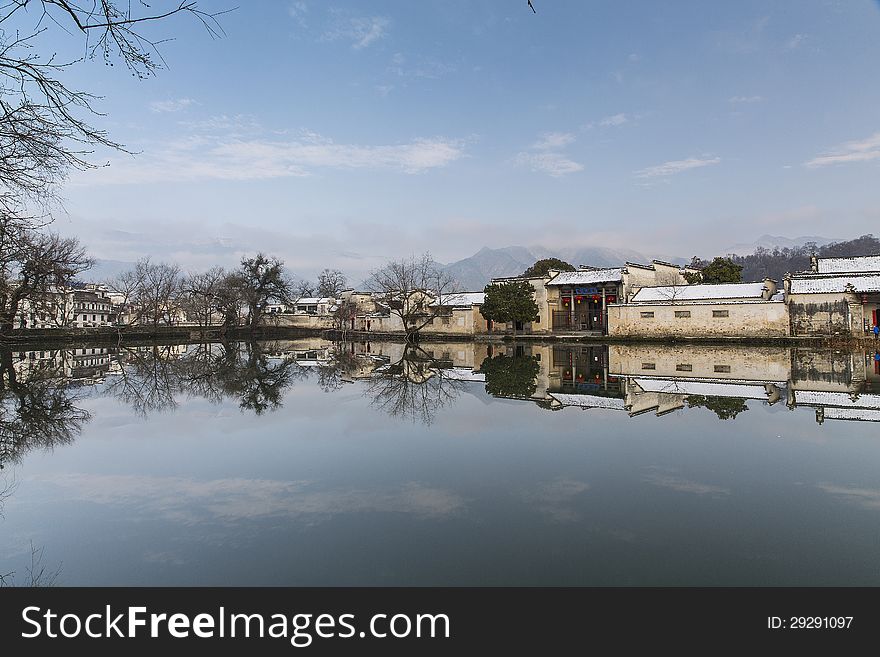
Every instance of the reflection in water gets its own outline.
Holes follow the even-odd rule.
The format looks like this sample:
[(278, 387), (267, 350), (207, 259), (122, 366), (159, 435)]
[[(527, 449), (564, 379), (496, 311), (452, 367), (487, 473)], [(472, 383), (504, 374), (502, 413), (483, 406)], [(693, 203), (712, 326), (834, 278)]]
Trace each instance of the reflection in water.
[(406, 345), (399, 357), (376, 367), (365, 381), (365, 394), (372, 398), (372, 406), (391, 416), (428, 424), (432, 423), (438, 410), (454, 401), (461, 394), (462, 382), (456, 375), (451, 363), (442, 361), (424, 349), (414, 345)]
[(25, 367), (16, 367), (11, 352), (0, 350), (0, 468), (11, 462), (18, 462), (26, 451), (36, 448), (50, 449), (56, 446), (70, 443), (89, 419), (89, 413), (76, 406), (82, 391), (76, 387), (76, 379), (64, 377), (65, 372), (70, 373), (70, 359), (63, 356), (58, 360), (28, 361)]
[[(62, 556), (70, 583), (215, 583), (235, 572), (236, 583), (531, 583), (766, 583), (781, 563), (798, 565), (779, 578), (780, 583), (817, 583), (806, 575), (829, 554), (842, 554), (851, 566), (841, 581), (830, 566), (822, 571), (828, 583), (875, 577), (876, 527), (856, 514), (877, 513), (880, 496), (870, 432), (830, 420), (880, 420), (880, 366), (871, 353), (775, 348), (450, 343), (394, 344), (329, 342), (316, 340), (5, 352), (0, 363), (0, 464), (20, 461), (30, 449), (70, 444), (83, 431), (90, 438), (50, 456), (31, 455), (15, 475), (19, 486), (4, 508), (0, 574), (27, 571), (29, 538)], [(817, 546), (794, 563), (788, 557), (803, 544)], [(208, 436), (212, 458), (202, 458)]]

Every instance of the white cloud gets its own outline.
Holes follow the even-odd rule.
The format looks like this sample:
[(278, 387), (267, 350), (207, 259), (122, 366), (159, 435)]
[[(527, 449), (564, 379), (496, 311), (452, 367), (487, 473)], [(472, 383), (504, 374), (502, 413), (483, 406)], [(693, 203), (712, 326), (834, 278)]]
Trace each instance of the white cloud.
[(298, 518), (304, 516), (326, 516), (355, 513), (383, 513), (406, 514), (424, 518), (448, 517), (466, 510), (466, 500), (452, 490), (432, 487), (420, 482), (408, 482), (397, 487), (380, 490), (337, 488), (322, 488), (313, 482), (238, 478), (228, 478), (201, 480), (174, 476), (102, 475), (71, 473), (51, 480), (51, 484), (62, 488), (68, 498), (106, 506), (136, 507), (141, 511), (166, 520), (186, 524), (245, 521), (257, 517)]
[(564, 147), (575, 141), (575, 136), (570, 133), (554, 132), (545, 133), (533, 144), (532, 148), (538, 150), (546, 151), (547, 150), (556, 150)]
[(636, 53), (633, 53), (629, 54), (628, 59), (631, 62), (636, 62), (640, 61), (640, 56)]
[(871, 161), (880, 158), (880, 131), (865, 139), (847, 142), (836, 148), (819, 155), (804, 163), (804, 166), (811, 168), (847, 163)]
[(760, 102), (764, 100), (762, 96), (758, 95), (752, 96), (733, 96), (729, 98), (729, 103), (755, 103)]
[(168, 181), (223, 180), (250, 180), (307, 176), (317, 169), (388, 169), (414, 174), (445, 166), (464, 156), (463, 141), (439, 137), (414, 139), (406, 143), (378, 145), (342, 144), (315, 133), (304, 130), (297, 139), (273, 139), (265, 136), (236, 134), (219, 136), (198, 134), (147, 148), (145, 155), (111, 161), (111, 167), (101, 170), (101, 176), (90, 176), (87, 171), (75, 178), (75, 182), (90, 184), (123, 184)]
[(534, 153), (528, 153), (524, 152), (518, 154), (514, 161), (519, 165), (529, 166), (533, 171), (546, 173), (551, 176), (558, 177), (577, 172), (583, 170), (583, 165), (570, 159), (563, 154), (550, 152)]
[(387, 18), (379, 16), (366, 17), (348, 16), (340, 12), (336, 12), (335, 19), (335, 24), (323, 33), (322, 39), (327, 41), (344, 40), (351, 41), (354, 49), (362, 49), (385, 36), (390, 22)]
[(559, 151), (575, 141), (575, 137), (572, 133), (555, 132), (543, 133), (538, 140), (532, 145), (530, 151), (517, 154), (513, 161), (520, 166), (527, 166), (533, 171), (545, 173), (554, 177), (559, 177), (583, 170), (583, 165), (570, 159), (567, 155)]
[(650, 178), (671, 176), (688, 170), (717, 164), (721, 162), (721, 158), (715, 157), (713, 158), (690, 158), (683, 160), (669, 161), (662, 164), (646, 168), (635, 172), (636, 177), (641, 178)]
[(154, 101), (150, 103), (150, 110), (157, 113), (174, 112), (183, 110), (197, 103), (193, 99), (187, 98), (181, 98), (179, 99), (171, 99), (160, 101)]
[(599, 123), (602, 126), (608, 127), (611, 126), (618, 126), (626, 123), (630, 120), (625, 113), (619, 113), (614, 115), (603, 118)]
[(289, 15), (302, 27), (306, 27), (305, 17), (308, 12), (308, 5), (304, 2), (300, 0), (292, 2), (288, 9)]
[(792, 50), (798, 48), (804, 41), (807, 37), (807, 35), (799, 33), (794, 35), (787, 41), (786, 45), (787, 49)]

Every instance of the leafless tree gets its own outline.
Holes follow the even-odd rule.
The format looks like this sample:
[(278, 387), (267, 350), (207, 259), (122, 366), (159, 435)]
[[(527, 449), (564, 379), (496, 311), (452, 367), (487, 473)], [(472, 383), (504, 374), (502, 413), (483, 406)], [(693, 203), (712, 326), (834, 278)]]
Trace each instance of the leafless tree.
[(109, 66), (120, 60), (133, 76), (144, 78), (154, 75), (165, 64), (156, 46), (161, 42), (147, 37), (142, 27), (184, 13), (198, 19), (213, 37), (221, 36), (222, 30), (217, 20), (219, 13), (203, 12), (194, 0), (185, 0), (163, 12), (152, 12), (147, 2), (133, 3), (103, 0), (99, 2), (64, 0), (8, 0), (0, 6), (0, 153), (0, 187), (23, 197), (45, 201), (53, 198), (57, 186), (71, 169), (87, 169), (97, 166), (88, 159), (92, 149), (99, 147), (122, 149), (105, 131), (92, 125), (89, 119), (99, 116), (96, 106), (97, 96), (68, 86), (62, 79), (63, 73), (78, 61), (60, 61), (55, 53), (39, 54), (37, 50), (42, 38), (79, 34), (84, 40), (84, 59), (100, 58)]
[(366, 383), (365, 395), (372, 397), (373, 406), (394, 417), (399, 417), (428, 425), (432, 423), (438, 410), (454, 401), (461, 393), (463, 384), (460, 380), (450, 377), (440, 363), (423, 350), (409, 344), (405, 349), (402, 358), (398, 361), (376, 369)]
[(400, 318), (408, 342), (416, 339), (420, 330), (430, 323), (442, 312), (443, 302), (445, 298), (460, 291), (455, 280), (434, 262), (428, 252), (420, 256), (390, 262), (370, 275), (367, 284), (371, 291), (377, 293), (381, 301), (388, 306), (390, 314)]
[(283, 303), (289, 303), (293, 295), (293, 285), (284, 272), (283, 261), (259, 252), (255, 257), (242, 259), (240, 268), (237, 272), (240, 283), (240, 287), (247, 310), (247, 323), (253, 329), (257, 327), (266, 315), (266, 306), (274, 300)]
[(33, 363), (25, 375), (20, 375), (15, 366), (11, 351), (4, 349), (0, 351), (0, 470), (7, 462), (16, 462), (27, 452), (33, 449), (48, 449), (72, 442), (83, 426), (91, 417), (89, 413), (78, 406), (81, 394), (76, 390), (64, 385), (63, 374), (56, 362)]
[(95, 148), (125, 149), (91, 121), (99, 116), (96, 95), (69, 87), (63, 79), (64, 72), (80, 60), (62, 61), (52, 52), (40, 54), (38, 47), (50, 37), (83, 38), (85, 59), (98, 57), (111, 66), (118, 60), (135, 76), (142, 78), (151, 76), (164, 65), (155, 39), (148, 38), (142, 30), (148, 24), (186, 14), (200, 21), (213, 37), (223, 33), (217, 21), (218, 13), (203, 12), (194, 0), (184, 0), (165, 11), (153, 12), (145, 2), (131, 3), (106, 0), (95, 2), (68, 0), (8, 0), (0, 5), (0, 261), (0, 332), (10, 329), (21, 300), (28, 295), (38, 303), (49, 285), (64, 284), (90, 264), (77, 240), (41, 234), (50, 221), (59, 186), (71, 170), (84, 170), (99, 166), (90, 159)]
[(338, 299), (343, 291), (347, 288), (347, 277), (339, 270), (325, 268), (318, 276), (317, 296)]
[(45, 233), (35, 229), (14, 214), (5, 214), (0, 208), (0, 333), (7, 333), (13, 329), (16, 317), (27, 300), (30, 312), (45, 312), (58, 302), (58, 292), (70, 284), (76, 276), (89, 268), (93, 264), (76, 238), (64, 238), (52, 233)]
[(118, 312), (118, 323), (125, 325), (143, 324), (155, 327), (174, 324), (179, 317), (182, 307), (184, 280), (178, 264), (154, 263), (147, 257), (138, 261), (132, 269), (119, 275), (107, 283), (113, 290), (124, 297), (124, 301)]
[(221, 291), (221, 287), (227, 275), (226, 271), (220, 267), (214, 267), (204, 272), (192, 273), (186, 276), (182, 285), (182, 306), (188, 319), (194, 320), (201, 326), (206, 327), (214, 324), (215, 317), (219, 314), (218, 301)]

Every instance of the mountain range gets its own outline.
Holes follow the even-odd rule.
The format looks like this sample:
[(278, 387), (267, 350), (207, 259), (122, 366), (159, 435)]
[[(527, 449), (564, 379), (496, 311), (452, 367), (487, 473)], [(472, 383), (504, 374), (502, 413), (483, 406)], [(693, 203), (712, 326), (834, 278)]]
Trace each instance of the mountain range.
[[(691, 261), (689, 257), (648, 254), (633, 250), (598, 247), (576, 247), (548, 248), (541, 246), (509, 246), (498, 248), (484, 247), (471, 256), (446, 264), (436, 264), (453, 277), (465, 290), (480, 291), (493, 278), (516, 276), (521, 274), (538, 260), (551, 257), (559, 258), (575, 266), (586, 265), (598, 267), (614, 267), (628, 262), (649, 263), (654, 258), (676, 264), (685, 264)], [(812, 241), (821, 246), (840, 240), (816, 236), (807, 236), (792, 238), (768, 235), (763, 235), (752, 243), (735, 245), (708, 256), (734, 254), (747, 255), (753, 253), (758, 246), (770, 249), (776, 247), (798, 247)], [(131, 267), (134, 263), (112, 260), (98, 260), (89, 273), (89, 280), (104, 281)]]

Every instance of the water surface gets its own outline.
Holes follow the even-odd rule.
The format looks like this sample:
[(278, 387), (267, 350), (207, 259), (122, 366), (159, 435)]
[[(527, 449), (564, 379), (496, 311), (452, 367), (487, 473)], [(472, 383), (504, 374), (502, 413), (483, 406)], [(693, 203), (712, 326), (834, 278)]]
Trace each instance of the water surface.
[(0, 490), (6, 488), (0, 522), (0, 572), (8, 583), (27, 584), (32, 561), (66, 585), (880, 585), (880, 394), (880, 375), (872, 354), (826, 351), (693, 347), (426, 344), (415, 350), (380, 344), (335, 345), (312, 340), (280, 343), (20, 352), (4, 357)]

